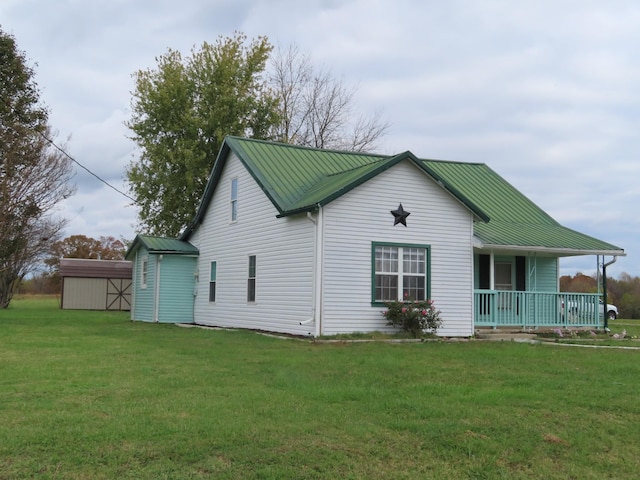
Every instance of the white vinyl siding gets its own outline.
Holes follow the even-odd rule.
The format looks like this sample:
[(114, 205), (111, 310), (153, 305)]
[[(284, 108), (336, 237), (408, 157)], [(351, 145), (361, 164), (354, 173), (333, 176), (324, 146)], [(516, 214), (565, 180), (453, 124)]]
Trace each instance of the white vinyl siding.
[[(323, 325), (323, 334), (335, 334), (358, 331), (390, 330), (381, 314), (384, 308), (371, 305), (372, 273), (371, 242), (395, 244), (428, 245), (430, 252), (430, 296), (436, 308), (442, 312), (443, 325), (438, 334), (448, 336), (467, 336), (473, 334), (473, 262), (472, 239), (473, 217), (470, 211), (409, 161), (396, 165), (332, 202), (324, 208)], [(410, 214), (407, 218), (407, 226), (393, 225), (394, 218), (390, 211), (397, 209), (400, 202)]]
[[(281, 218), (275, 218), (279, 213), (236, 156), (232, 152), (224, 168), (216, 190), (202, 223), (189, 240), (201, 250), (197, 269), (204, 274), (196, 285), (195, 318), (196, 323), (226, 327), (248, 328), (305, 335), (314, 332), (314, 323), (306, 322), (313, 314), (313, 291), (315, 227), (305, 214)], [(223, 221), (229, 218), (229, 186), (232, 178), (237, 178), (241, 196), (237, 207), (238, 223)], [(255, 302), (247, 303), (248, 269), (248, 255), (255, 255), (257, 259), (257, 275), (255, 279)], [(209, 284), (207, 276), (211, 258), (216, 258), (216, 303), (209, 303)]]

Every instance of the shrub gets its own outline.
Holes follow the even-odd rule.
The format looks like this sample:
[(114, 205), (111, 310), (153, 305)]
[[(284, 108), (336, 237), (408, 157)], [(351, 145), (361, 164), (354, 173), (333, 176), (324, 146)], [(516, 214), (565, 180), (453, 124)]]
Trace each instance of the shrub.
[(440, 316), (440, 311), (436, 310), (432, 300), (416, 301), (405, 294), (404, 301), (394, 301), (385, 303), (388, 309), (382, 312), (383, 316), (387, 319), (387, 324), (411, 333), (416, 338), (420, 337), (427, 331), (435, 334), (442, 323)]

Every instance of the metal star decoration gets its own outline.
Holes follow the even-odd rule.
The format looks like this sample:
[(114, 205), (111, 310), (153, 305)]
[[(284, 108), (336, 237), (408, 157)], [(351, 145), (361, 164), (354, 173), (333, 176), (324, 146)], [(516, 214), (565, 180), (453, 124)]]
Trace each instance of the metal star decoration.
[(391, 211), (390, 212), (394, 217), (394, 226), (400, 223), (404, 225), (405, 227), (407, 226), (406, 221), (407, 218), (410, 214), (410, 212), (405, 211), (403, 208), (402, 204), (399, 204), (399, 206), (397, 210)]

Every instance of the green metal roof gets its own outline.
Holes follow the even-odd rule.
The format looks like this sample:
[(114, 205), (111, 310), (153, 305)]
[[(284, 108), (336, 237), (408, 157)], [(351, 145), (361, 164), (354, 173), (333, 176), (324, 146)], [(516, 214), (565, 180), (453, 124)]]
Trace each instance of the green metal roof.
[(484, 164), (419, 159), (409, 152), (393, 156), (326, 150), (234, 137), (227, 137), (216, 161), (194, 222), (181, 236), (182, 241), (188, 239), (195, 226), (201, 222), (211, 199), (229, 153), (234, 152), (282, 216), (313, 210), (330, 202), (403, 160), (412, 162), (474, 213), (477, 220), (473, 232), (482, 247), (531, 247), (535, 249), (549, 249), (567, 254), (592, 253), (624, 254), (620, 248), (564, 227), (557, 222), (496, 173)]
[(158, 254), (199, 255), (199, 250), (189, 242), (173, 238), (161, 237), (145, 235), (137, 235), (125, 255), (127, 259), (140, 247), (144, 247), (148, 252)]
[[(195, 226), (201, 222), (211, 199), (229, 153), (234, 152), (279, 212), (279, 216), (285, 216), (307, 211), (315, 210), (319, 206), (323, 206), (399, 162), (406, 159), (433, 176), (418, 159), (409, 152), (391, 156), (362, 153), (326, 150), (236, 137), (227, 137), (216, 160), (195, 219), (180, 238), (187, 239)], [(454, 188), (449, 188), (446, 182), (440, 181), (441, 185), (473, 211), (477, 217), (486, 221), (488, 217), (468, 199)]]
[(486, 247), (524, 247), (534, 250), (551, 250), (559, 253), (572, 254), (589, 252), (594, 253), (623, 254), (622, 249), (616, 246), (565, 227), (560, 224), (485, 164), (424, 160), (431, 168), (443, 177), (452, 185), (462, 191), (490, 217), (490, 222), (483, 224), (478, 222), (474, 226), (474, 236)]

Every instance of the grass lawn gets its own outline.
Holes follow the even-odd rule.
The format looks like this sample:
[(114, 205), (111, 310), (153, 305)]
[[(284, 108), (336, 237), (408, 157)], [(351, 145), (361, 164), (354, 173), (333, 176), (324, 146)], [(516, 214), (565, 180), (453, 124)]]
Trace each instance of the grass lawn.
[(127, 313), (60, 311), (53, 300), (16, 299), (8, 310), (0, 311), (0, 478), (119, 479), (188, 479), (375, 478), (494, 479), (639, 479), (640, 473), (640, 350), (567, 348), (550, 344), (534, 345), (509, 342), (341, 343), (315, 343), (274, 338), (243, 331), (223, 331), (129, 322)]

